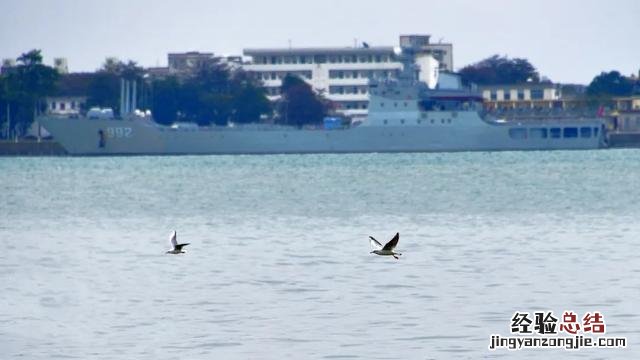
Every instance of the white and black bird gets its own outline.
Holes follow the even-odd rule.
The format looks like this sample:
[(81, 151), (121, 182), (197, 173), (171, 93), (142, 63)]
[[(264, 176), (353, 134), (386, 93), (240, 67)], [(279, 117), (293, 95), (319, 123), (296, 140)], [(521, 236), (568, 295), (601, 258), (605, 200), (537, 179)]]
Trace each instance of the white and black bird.
[(170, 241), (172, 248), (173, 249), (168, 251), (165, 253), (171, 254), (175, 254), (186, 253), (181, 249), (185, 246), (189, 245), (189, 243), (178, 244), (177, 241), (177, 234), (175, 230), (171, 233)]
[(371, 246), (375, 249), (369, 253), (371, 253), (383, 256), (392, 256), (396, 259), (400, 259), (397, 257), (403, 254), (394, 252), (394, 250), (398, 243), (399, 239), (399, 233), (396, 233), (394, 237), (388, 242), (384, 246), (374, 238), (371, 236), (369, 236)]

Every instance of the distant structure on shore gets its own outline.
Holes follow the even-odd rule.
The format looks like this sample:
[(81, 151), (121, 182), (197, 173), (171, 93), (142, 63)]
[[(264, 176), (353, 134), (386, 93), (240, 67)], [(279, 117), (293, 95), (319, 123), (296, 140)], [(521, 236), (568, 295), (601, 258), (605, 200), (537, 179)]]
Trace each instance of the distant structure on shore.
[(240, 67), (242, 63), (242, 56), (216, 56), (211, 52), (206, 52), (190, 51), (181, 53), (177, 52), (173, 53), (168, 53), (167, 57), (168, 63), (168, 67), (152, 67), (145, 69), (152, 77), (164, 77), (173, 75), (178, 76), (184, 76), (195, 73), (199, 69), (211, 63), (223, 63), (231, 67), (231, 68)]
[[(243, 69), (253, 73), (263, 82), (270, 100), (275, 101), (280, 99), (282, 80), (287, 74), (297, 75), (311, 85), (314, 90), (333, 102), (336, 107), (336, 111), (348, 116), (365, 116), (368, 111), (368, 83), (370, 78), (381, 79), (395, 77), (403, 67), (393, 46), (372, 46), (363, 42), (361, 46), (347, 47), (251, 48), (243, 49), (243, 55), (249, 57), (250, 60), (242, 64)], [(418, 44), (420, 49), (418, 60), (422, 69), (421, 80), (434, 87), (437, 82), (439, 71), (453, 71), (453, 63), (452, 44), (431, 44), (429, 35), (401, 35), (400, 40), (400, 47), (412, 43)]]

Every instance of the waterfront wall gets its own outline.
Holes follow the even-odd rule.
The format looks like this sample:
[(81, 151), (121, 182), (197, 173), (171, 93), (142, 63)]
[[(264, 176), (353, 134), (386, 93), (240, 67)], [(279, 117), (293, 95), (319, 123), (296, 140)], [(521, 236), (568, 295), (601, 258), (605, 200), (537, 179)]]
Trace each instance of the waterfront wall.
[(640, 132), (627, 132), (623, 133), (609, 133), (609, 141), (610, 147), (615, 148), (640, 148)]
[(4, 140), (0, 142), (0, 156), (63, 156), (67, 154), (63, 147), (57, 142), (49, 140), (39, 142), (36, 140), (21, 140), (17, 142)]

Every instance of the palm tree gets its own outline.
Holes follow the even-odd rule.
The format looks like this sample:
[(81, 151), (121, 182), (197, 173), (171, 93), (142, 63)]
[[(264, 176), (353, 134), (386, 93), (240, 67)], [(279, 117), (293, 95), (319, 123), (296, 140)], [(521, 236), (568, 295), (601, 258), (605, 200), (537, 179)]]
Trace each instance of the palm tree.
[(10, 71), (6, 78), (8, 98), (17, 104), (16, 114), (13, 118), (17, 120), (16, 124), (22, 132), (30, 126), (34, 119), (41, 109), (41, 101), (43, 97), (52, 93), (55, 88), (59, 75), (56, 70), (51, 67), (42, 64), (42, 56), (40, 50), (35, 49), (21, 55), (17, 59), (18, 65)]

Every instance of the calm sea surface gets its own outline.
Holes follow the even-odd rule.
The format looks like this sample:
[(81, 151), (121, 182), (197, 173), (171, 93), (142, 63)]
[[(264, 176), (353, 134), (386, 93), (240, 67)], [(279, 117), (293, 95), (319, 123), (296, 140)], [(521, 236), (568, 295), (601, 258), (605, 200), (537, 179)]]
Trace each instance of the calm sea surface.
[[(0, 328), (0, 359), (27, 359), (344, 359), (553, 358), (640, 359), (640, 152), (635, 150), (602, 151), (409, 154), (73, 158), (0, 158)], [(532, 312), (552, 310), (559, 319), (564, 310), (603, 313), (608, 337), (627, 337), (627, 349), (615, 349), (488, 351), (491, 333), (508, 336), (514, 311)], [(399, 231), (401, 260), (369, 254), (368, 234), (384, 242)], [(169, 233), (175, 229), (181, 242), (191, 242), (182, 256), (166, 255)]]

